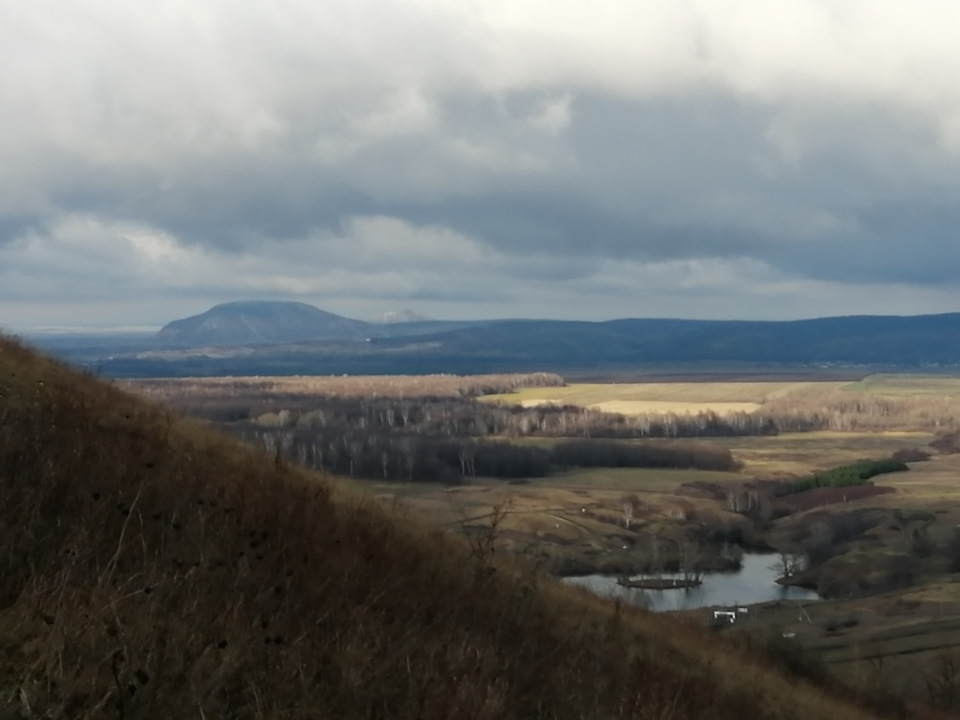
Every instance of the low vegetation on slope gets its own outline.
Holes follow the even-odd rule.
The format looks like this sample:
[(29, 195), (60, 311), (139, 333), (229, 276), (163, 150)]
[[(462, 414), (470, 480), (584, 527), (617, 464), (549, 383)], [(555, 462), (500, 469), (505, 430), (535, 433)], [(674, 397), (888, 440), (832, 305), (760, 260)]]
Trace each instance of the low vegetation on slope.
[(491, 558), (488, 538), (460, 539), (424, 531), (332, 486), (45, 359), (9, 340), (0, 339), (0, 680), (0, 716), (7, 718), (417, 718), (763, 718), (866, 717), (858, 708), (769, 668), (769, 658), (751, 656), (691, 626), (608, 604)]
[(780, 495), (799, 493), (819, 488), (846, 488), (872, 484), (871, 479), (879, 475), (896, 472), (903, 472), (910, 469), (905, 462), (892, 458), (875, 460), (865, 459), (846, 465), (816, 473), (789, 483), (784, 483), (779, 490)]

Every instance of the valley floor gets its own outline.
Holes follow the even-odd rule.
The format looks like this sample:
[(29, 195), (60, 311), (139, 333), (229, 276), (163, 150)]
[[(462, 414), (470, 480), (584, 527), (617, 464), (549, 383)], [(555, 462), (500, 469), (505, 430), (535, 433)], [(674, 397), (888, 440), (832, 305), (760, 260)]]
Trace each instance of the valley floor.
[[(538, 404), (582, 406), (598, 412), (615, 409), (639, 422), (710, 414), (745, 423), (758, 414), (819, 428), (803, 432), (695, 438), (698, 443), (730, 452), (740, 467), (732, 471), (614, 467), (575, 468), (541, 477), (494, 478), (463, 477), (454, 485), (340, 476), (335, 483), (403, 516), (499, 554), (521, 557), (555, 574), (630, 574), (696, 563), (701, 570), (721, 569), (736, 557), (729, 547), (775, 550), (802, 563), (788, 581), (816, 588), (828, 598), (798, 610), (794, 604), (764, 605), (725, 631), (735, 638), (788, 638), (802, 649), (804, 657), (869, 692), (895, 688), (899, 696), (948, 708), (954, 682), (960, 707), (960, 611), (960, 535), (960, 456), (935, 445), (944, 433), (960, 425), (960, 380), (947, 376), (896, 376), (837, 381), (668, 382), (617, 384), (594, 383), (521, 388), (481, 398), (491, 409), (510, 402), (536, 414)], [(203, 396), (205, 413), (220, 403), (234, 413), (253, 404), (244, 393), (264, 393), (248, 415), (263, 428), (297, 428), (316, 421), (325, 401), (310, 379), (284, 379), (282, 392), (266, 389), (272, 379), (258, 377), (259, 390), (237, 379), (144, 382), (141, 387), (168, 400)], [(782, 497), (774, 491), (782, 484), (865, 459), (878, 459), (906, 453), (910, 470), (876, 476), (869, 484), (846, 488), (820, 488)], [(404, 397), (408, 387), (425, 397), (432, 391), (420, 380), (353, 378), (367, 396)], [(534, 432), (485, 437), (510, 446), (549, 449), (568, 438)], [(444, 398), (462, 395), (456, 376), (444, 376)], [(712, 626), (712, 610), (686, 612), (696, 622)], [(830, 555), (807, 562), (809, 552), (830, 545)], [(626, 444), (672, 440), (615, 439)]]

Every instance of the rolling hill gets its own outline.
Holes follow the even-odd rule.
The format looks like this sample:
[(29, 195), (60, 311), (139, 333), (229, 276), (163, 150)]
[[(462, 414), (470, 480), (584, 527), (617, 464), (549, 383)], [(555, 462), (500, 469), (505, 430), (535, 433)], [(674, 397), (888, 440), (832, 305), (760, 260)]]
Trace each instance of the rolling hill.
[(492, 556), (488, 536), (467, 539), (431, 530), (338, 488), (335, 480), (306, 473), (139, 400), (8, 339), (0, 338), (0, 699), (0, 718), (233, 718), (442, 720), (716, 718), (867, 718), (870, 714), (823, 688), (790, 675), (758, 646), (734, 646), (721, 637), (667, 617), (619, 607)]
[(339, 339), (359, 340), (368, 336), (370, 324), (326, 312), (307, 304), (296, 302), (264, 301), (245, 301), (220, 304), (198, 315), (173, 321), (164, 326), (153, 338), (157, 344), (174, 347), (229, 346)]
[(338, 316), (301, 303), (240, 302), (217, 306), (200, 315), (171, 322), (149, 341), (119, 343), (116, 338), (84, 338), (64, 339), (36, 338), (36, 342), (69, 361), (115, 377), (209, 375), (363, 374), (527, 372), (540, 370), (565, 373), (641, 371), (645, 368), (704, 369), (745, 366), (776, 368), (870, 367), (875, 369), (960, 367), (960, 313), (914, 316), (850, 316), (791, 321), (716, 321), (669, 319), (624, 319), (601, 322), (548, 320), (420, 321), (388, 323), (367, 323)]
[[(421, 336), (417, 340), (431, 344), (431, 352), (438, 355), (465, 355), (538, 362), (565, 362), (570, 367), (611, 364), (719, 363), (910, 365), (935, 364), (960, 365), (960, 313), (918, 316), (853, 316), (791, 321), (715, 321), (655, 319), (627, 319), (602, 322), (540, 321), (503, 321), (487, 325)], [(403, 339), (389, 338), (375, 341), (383, 349), (401, 347)]]

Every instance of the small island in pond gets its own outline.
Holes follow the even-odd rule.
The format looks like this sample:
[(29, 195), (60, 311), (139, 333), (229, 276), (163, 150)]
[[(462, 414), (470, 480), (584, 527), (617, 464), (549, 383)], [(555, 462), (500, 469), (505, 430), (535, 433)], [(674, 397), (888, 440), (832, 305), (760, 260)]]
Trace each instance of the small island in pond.
[(617, 578), (617, 582), (620, 586), (628, 588), (657, 590), (678, 589), (687, 589), (700, 586), (702, 583), (702, 577), (678, 578), (631, 578), (625, 576)]

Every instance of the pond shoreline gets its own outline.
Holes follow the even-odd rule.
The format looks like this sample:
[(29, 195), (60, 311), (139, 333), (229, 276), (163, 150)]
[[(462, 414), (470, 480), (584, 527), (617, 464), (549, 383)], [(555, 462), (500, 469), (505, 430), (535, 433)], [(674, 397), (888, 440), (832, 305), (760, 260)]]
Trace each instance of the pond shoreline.
[(815, 591), (795, 585), (778, 583), (775, 553), (744, 554), (741, 570), (704, 573), (700, 582), (693, 584), (690, 577), (679, 574), (631, 580), (629, 585), (623, 585), (624, 573), (566, 577), (563, 582), (584, 587), (601, 596), (611, 597), (656, 611), (678, 611), (709, 607), (736, 607), (775, 601), (796, 600), (808, 602), (822, 599)]
[[(557, 563), (561, 567), (551, 567), (547, 564), (547, 572), (555, 577), (562, 579), (601, 575), (618, 576), (668, 574), (680, 573), (679, 563), (667, 563), (662, 567), (652, 566), (649, 561), (644, 559), (602, 558), (594, 562), (583, 557), (569, 558)], [(715, 573), (736, 573), (742, 570), (742, 558), (716, 558), (708, 560), (698, 567), (698, 572)]]
[(636, 589), (662, 590), (677, 589), (690, 589), (702, 585), (702, 579), (692, 578), (637, 578), (633, 579), (625, 577), (621, 577), (617, 579), (617, 584), (622, 587)]

